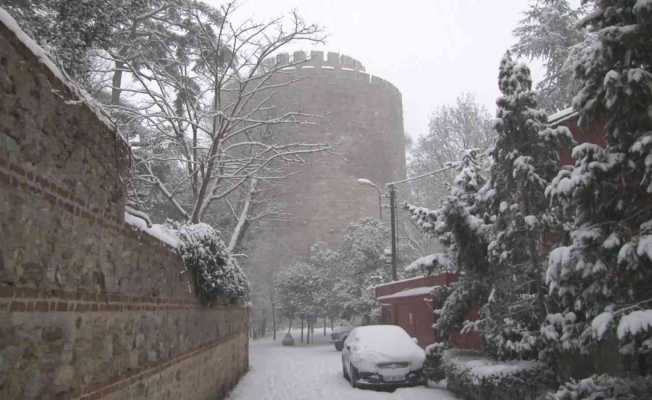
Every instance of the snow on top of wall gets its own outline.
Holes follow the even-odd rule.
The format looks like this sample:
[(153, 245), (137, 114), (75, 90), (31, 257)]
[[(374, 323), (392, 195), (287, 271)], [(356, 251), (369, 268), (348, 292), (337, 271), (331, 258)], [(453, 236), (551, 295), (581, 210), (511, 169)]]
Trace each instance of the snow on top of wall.
[(147, 226), (147, 222), (143, 219), (125, 212), (125, 222), (130, 225), (146, 233), (176, 249), (179, 245), (179, 239), (174, 231), (164, 225), (157, 224), (153, 224), (149, 227)]
[[(12, 32), (21, 43), (30, 50), (40, 63), (48, 69), (57, 80), (58, 80), (74, 94), (85, 103), (88, 107), (97, 117), (101, 121), (110, 129), (116, 132), (117, 136), (122, 138), (121, 135), (117, 134), (117, 130), (114, 124), (104, 112), (101, 106), (83, 89), (69, 79), (55, 63), (49, 53), (39, 45), (21, 29), (19, 25), (16, 21), (4, 8), (0, 7), (0, 23), (4, 25), (8, 30)], [(74, 104), (74, 102), (67, 101), (66, 104)]]
[(429, 295), (433, 289), (440, 286), (422, 286), (424, 287), (419, 287), (405, 290), (401, 291), (388, 295), (379, 297), (378, 299), (379, 301), (384, 300), (391, 299), (408, 297)]

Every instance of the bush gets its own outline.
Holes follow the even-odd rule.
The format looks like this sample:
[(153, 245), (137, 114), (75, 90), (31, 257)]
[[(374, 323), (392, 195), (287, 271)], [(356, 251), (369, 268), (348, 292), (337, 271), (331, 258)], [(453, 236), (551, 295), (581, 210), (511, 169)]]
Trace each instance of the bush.
[(466, 313), (470, 310), (483, 299), (486, 293), (486, 288), (482, 283), (462, 277), (454, 286), (450, 294), (443, 292), (434, 294), (439, 297), (447, 295), (441, 310), (435, 311), (440, 315), (434, 327), (441, 336), (448, 337), (452, 332), (461, 330), (464, 324)]
[(447, 385), (448, 389), (468, 400), (533, 400), (539, 398), (554, 386), (554, 375), (545, 364), (534, 361), (497, 361), (489, 358), (478, 352), (455, 350), (446, 350), (443, 355), (442, 367), (446, 373)]
[(181, 243), (178, 248), (180, 254), (188, 271), (192, 274), (192, 279), (197, 293), (204, 304), (211, 304), (218, 300), (226, 300), (230, 302), (244, 301), (248, 298), (249, 288), (245, 274), (227, 252), (226, 247), (220, 236), (219, 232), (208, 225), (202, 223), (193, 225), (183, 225), (178, 228), (178, 235)]
[(426, 358), (423, 367), (423, 372), (426, 379), (436, 382), (440, 381), (446, 378), (445, 371), (443, 367), (443, 356), (447, 346), (442, 342), (437, 342), (426, 347)]
[(626, 378), (622, 378), (605, 375), (595, 375), (579, 381), (572, 380), (564, 384), (554, 393), (549, 393), (546, 399), (549, 400), (631, 400), (652, 399), (652, 377)]

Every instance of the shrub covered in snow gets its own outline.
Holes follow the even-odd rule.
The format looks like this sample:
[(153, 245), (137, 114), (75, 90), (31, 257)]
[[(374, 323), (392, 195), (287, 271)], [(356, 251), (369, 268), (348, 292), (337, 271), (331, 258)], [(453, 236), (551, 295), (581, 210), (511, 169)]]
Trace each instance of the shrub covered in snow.
[(652, 378), (648, 377), (644, 378), (622, 378), (604, 375), (590, 377), (579, 381), (572, 380), (564, 384), (554, 393), (549, 393), (545, 400), (639, 400), (652, 398)]
[(429, 275), (436, 271), (443, 271), (447, 272), (456, 270), (455, 264), (448, 254), (442, 253), (436, 253), (418, 258), (408, 265), (405, 269), (406, 272), (419, 272), (425, 275)]
[(537, 399), (554, 385), (554, 375), (545, 364), (535, 361), (496, 361), (476, 352), (453, 350), (446, 350), (443, 355), (443, 368), (446, 372), (447, 388), (468, 400), (532, 400)]
[(440, 316), (434, 326), (441, 336), (446, 337), (452, 333), (459, 332), (463, 328), (466, 314), (475, 305), (479, 304), (482, 299), (486, 297), (487, 288), (479, 281), (462, 278), (454, 284), (452, 291), (447, 296), (441, 309), (434, 311)]
[(218, 231), (206, 224), (201, 223), (192, 225), (180, 225), (177, 230), (180, 241), (178, 250), (184, 261), (186, 267), (191, 274), (197, 292), (203, 303), (211, 303), (220, 299), (225, 299), (231, 301), (243, 301), (248, 298), (249, 288), (245, 274), (226, 250), (226, 247)]
[(441, 342), (436, 342), (430, 345), (425, 348), (426, 358), (423, 367), (423, 372), (427, 380), (437, 382), (446, 378), (445, 371), (443, 367), (443, 355), (447, 347), (445, 343)]

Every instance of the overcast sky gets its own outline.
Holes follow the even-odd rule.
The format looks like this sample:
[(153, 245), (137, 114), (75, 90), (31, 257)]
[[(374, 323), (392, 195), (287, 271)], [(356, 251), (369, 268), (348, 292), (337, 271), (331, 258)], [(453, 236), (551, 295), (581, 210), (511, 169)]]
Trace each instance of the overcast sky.
[[(389, 80), (402, 92), (406, 132), (414, 138), (426, 132), (429, 115), (438, 106), (454, 103), (457, 96), (464, 92), (471, 92), (493, 115), (495, 111), (495, 100), (498, 94), (497, 83), (498, 64), (502, 55), (515, 41), (511, 33), (528, 5), (528, 0), (407, 0), (399, 1), (377, 0), (240, 0), (239, 17), (250, 16), (256, 20), (266, 20), (289, 12), (294, 9), (309, 23), (315, 23), (323, 27), (329, 36), (322, 50), (342, 52), (361, 61), (369, 72)], [(210, 0), (214, 4), (219, 4), (218, 0)]]

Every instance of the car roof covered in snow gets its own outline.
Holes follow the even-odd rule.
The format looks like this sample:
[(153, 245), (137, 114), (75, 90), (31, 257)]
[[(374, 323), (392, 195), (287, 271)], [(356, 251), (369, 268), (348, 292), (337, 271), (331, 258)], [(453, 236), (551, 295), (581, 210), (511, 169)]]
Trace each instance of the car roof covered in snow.
[(384, 348), (389, 343), (393, 343), (397, 340), (406, 339), (411, 340), (408, 334), (402, 327), (394, 325), (371, 325), (369, 326), (363, 326), (355, 328), (350, 335), (357, 339), (372, 347), (376, 344)]

